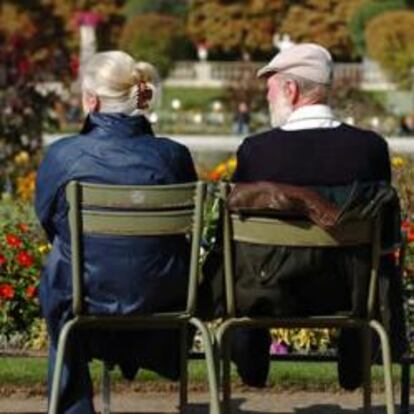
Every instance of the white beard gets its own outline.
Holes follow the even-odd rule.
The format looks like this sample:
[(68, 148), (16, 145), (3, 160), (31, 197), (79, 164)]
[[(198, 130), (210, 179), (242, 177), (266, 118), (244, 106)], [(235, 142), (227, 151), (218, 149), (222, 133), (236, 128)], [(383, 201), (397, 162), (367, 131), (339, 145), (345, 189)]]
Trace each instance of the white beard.
[(288, 100), (284, 93), (282, 91), (275, 102), (269, 103), (269, 109), (271, 126), (275, 128), (283, 126), (287, 121), (294, 109), (292, 105)]

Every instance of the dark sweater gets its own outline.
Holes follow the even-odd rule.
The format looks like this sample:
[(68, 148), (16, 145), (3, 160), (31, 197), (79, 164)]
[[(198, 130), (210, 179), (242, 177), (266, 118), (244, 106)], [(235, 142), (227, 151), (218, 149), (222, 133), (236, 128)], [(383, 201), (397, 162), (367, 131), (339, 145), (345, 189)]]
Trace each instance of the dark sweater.
[(374, 132), (357, 128), (346, 124), (342, 124), (335, 128), (324, 128), (290, 131), (286, 131), (279, 128), (270, 130), (246, 139), (240, 147), (237, 154), (237, 168), (232, 180), (241, 182), (268, 181), (282, 182), (297, 185), (336, 185), (349, 184), (355, 181), (377, 181), (381, 180), (390, 181), (391, 174), (388, 149), (386, 141)]

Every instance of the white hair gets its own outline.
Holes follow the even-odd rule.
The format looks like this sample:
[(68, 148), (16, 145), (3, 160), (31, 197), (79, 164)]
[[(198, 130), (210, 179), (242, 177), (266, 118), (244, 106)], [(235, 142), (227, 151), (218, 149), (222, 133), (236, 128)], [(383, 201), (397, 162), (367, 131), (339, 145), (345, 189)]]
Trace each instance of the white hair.
[(324, 84), (320, 83), (304, 78), (300, 76), (288, 73), (281, 73), (282, 84), (289, 80), (294, 81), (297, 85), (302, 96), (310, 98), (315, 98), (319, 101), (324, 103), (328, 102), (330, 96), (331, 84)]
[(96, 95), (100, 101), (100, 111), (112, 113), (116, 112), (131, 115), (142, 111), (137, 108), (138, 96), (138, 83), (142, 81), (155, 92), (155, 87), (154, 83), (157, 79), (157, 74), (155, 69), (151, 64), (144, 62), (137, 62), (127, 53), (120, 51), (109, 51), (98, 53), (91, 57), (87, 62), (82, 74), (82, 92)]

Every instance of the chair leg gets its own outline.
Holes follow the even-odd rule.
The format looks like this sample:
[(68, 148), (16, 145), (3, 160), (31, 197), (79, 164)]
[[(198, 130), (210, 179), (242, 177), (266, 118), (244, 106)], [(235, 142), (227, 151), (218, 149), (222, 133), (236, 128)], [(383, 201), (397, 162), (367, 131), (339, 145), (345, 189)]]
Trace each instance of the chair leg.
[(222, 398), (223, 410), (226, 414), (231, 412), (231, 373), (230, 342), (230, 338), (228, 332), (223, 336), (222, 341), (222, 348), (221, 346), (222, 354), (222, 391), (223, 393)]
[(226, 321), (220, 325), (216, 333), (216, 337), (218, 352), (218, 358), (221, 359), (221, 371), (219, 368), (220, 378), (220, 386), (222, 394), (222, 409), (223, 413), (229, 414), (231, 411), (231, 376), (230, 339), (231, 330), (232, 328), (231, 321)]
[(62, 374), (65, 354), (66, 352), (67, 340), (71, 331), (76, 324), (78, 320), (71, 320), (64, 325), (61, 331), (59, 336), (57, 352), (54, 370), (51, 394), (49, 408), (49, 414), (58, 414), (59, 397), (60, 393), (61, 378)]
[(199, 329), (202, 335), (205, 352), (206, 362), (207, 366), (208, 374), (210, 397), (210, 414), (220, 414), (220, 407), (218, 391), (218, 384), (213, 349), (210, 334), (205, 324), (198, 319), (194, 317), (190, 318), (190, 322)]
[(363, 357), (362, 361), (363, 365), (363, 414), (371, 414), (371, 407), (372, 381), (371, 376), (372, 354), (372, 333), (370, 327), (364, 325), (363, 329), (362, 348)]
[(188, 338), (188, 331), (187, 327), (180, 328), (180, 377), (179, 400), (179, 405), (180, 413), (184, 412), (188, 402), (188, 348), (187, 344)]
[(401, 364), (401, 403), (400, 414), (409, 414), (410, 396), (410, 362), (403, 357)]
[(220, 396), (221, 384), (221, 360), (220, 349), (220, 345), (218, 341), (214, 332), (211, 334), (213, 349), (215, 364), (215, 370), (216, 370), (218, 386), (219, 394)]
[(370, 320), (370, 326), (376, 331), (380, 338), (381, 342), (382, 354), (383, 360), (384, 380), (385, 384), (386, 402), (387, 414), (395, 414), (394, 394), (392, 380), (392, 371), (391, 354), (389, 341), (388, 336), (383, 326), (379, 322), (375, 320)]
[(105, 360), (102, 364), (102, 414), (110, 414), (110, 388), (111, 384), (110, 371), (110, 366)]

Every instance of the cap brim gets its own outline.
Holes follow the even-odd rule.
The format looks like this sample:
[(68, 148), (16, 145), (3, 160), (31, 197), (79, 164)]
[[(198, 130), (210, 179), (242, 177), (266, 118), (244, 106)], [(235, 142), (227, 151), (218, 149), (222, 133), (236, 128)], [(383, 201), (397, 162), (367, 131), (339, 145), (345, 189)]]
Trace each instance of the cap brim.
[(267, 65), (260, 69), (258, 71), (256, 75), (259, 78), (267, 77), (277, 72), (278, 71), (274, 68)]

